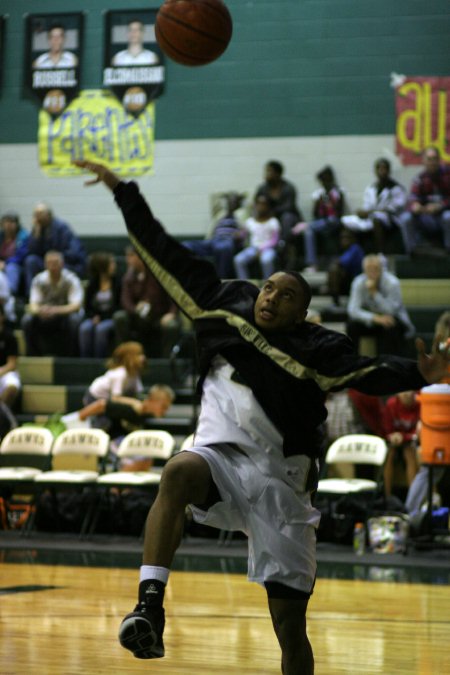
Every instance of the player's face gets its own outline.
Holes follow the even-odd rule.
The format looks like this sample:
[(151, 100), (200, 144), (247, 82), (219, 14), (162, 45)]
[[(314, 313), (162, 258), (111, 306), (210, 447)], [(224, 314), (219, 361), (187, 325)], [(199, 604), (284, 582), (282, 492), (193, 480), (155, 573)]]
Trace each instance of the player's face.
[(258, 327), (266, 331), (288, 332), (304, 321), (307, 313), (303, 291), (300, 285), (294, 277), (283, 272), (277, 272), (265, 282), (255, 302), (254, 313), (255, 321)]
[(131, 22), (128, 27), (128, 38), (129, 44), (136, 45), (141, 45), (143, 41), (143, 26), (138, 22)]
[(50, 51), (54, 52), (58, 52), (62, 51), (64, 45), (64, 41), (65, 37), (64, 32), (61, 28), (55, 28), (50, 31), (49, 36), (49, 45)]

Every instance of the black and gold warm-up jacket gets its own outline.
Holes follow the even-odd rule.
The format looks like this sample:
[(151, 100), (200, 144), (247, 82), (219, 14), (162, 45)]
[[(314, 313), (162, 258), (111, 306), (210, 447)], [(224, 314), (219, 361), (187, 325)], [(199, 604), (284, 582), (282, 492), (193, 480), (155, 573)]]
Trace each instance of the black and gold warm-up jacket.
[(155, 218), (134, 182), (121, 182), (114, 191), (116, 201), (124, 216), (131, 241), (152, 272), (180, 308), (193, 322), (198, 344), (201, 383), (206, 375), (213, 357), (219, 353), (234, 367), (237, 380), (249, 386), (265, 412), (282, 435), (284, 455), (303, 454), (313, 457), (321, 453), (320, 427), (326, 418), (325, 400), (327, 392), (350, 387), (371, 395), (383, 395), (410, 389), (418, 389), (427, 384), (419, 372), (414, 361), (386, 355), (375, 358), (362, 357), (356, 354), (352, 343), (346, 336), (308, 322), (303, 323), (291, 333), (265, 334), (259, 330), (254, 321), (254, 304), (259, 291), (255, 285), (246, 281), (221, 282), (210, 262), (198, 258), (169, 235)]

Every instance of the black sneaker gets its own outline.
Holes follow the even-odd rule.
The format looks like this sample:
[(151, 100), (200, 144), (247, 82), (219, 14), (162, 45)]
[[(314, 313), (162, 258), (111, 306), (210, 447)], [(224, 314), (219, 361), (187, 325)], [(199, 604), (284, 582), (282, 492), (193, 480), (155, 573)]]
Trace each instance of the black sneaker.
[(134, 611), (125, 616), (119, 629), (119, 640), (121, 645), (132, 652), (136, 658), (146, 659), (159, 658), (163, 657), (165, 652), (162, 638), (164, 629), (165, 621), (164, 609), (158, 606), (153, 607), (141, 602), (136, 606)]

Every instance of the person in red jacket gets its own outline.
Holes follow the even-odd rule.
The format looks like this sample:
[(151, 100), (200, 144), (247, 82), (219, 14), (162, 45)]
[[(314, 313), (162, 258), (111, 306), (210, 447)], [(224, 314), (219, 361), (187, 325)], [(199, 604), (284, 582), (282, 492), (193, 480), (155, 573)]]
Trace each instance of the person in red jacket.
[(410, 486), (418, 470), (416, 447), (416, 430), (420, 415), (420, 405), (416, 397), (416, 392), (411, 390), (399, 393), (389, 398), (385, 404), (383, 419), (385, 435), (389, 448), (384, 468), (384, 481), (385, 493), (387, 497), (391, 495), (393, 479), (395, 458), (400, 454), (403, 458), (406, 466), (406, 474), (408, 486)]

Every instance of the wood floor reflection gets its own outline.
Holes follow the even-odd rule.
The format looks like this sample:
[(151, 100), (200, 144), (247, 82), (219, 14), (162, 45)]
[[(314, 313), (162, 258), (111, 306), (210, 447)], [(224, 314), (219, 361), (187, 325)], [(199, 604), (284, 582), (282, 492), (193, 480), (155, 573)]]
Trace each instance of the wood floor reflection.
[[(279, 652), (268, 615), (264, 591), (240, 575), (176, 572), (172, 573), (166, 596), (167, 625), (165, 634), (166, 658), (141, 662), (121, 648), (116, 639), (118, 626), (123, 615), (132, 608), (137, 588), (137, 570), (14, 564), (0, 563), (0, 672), (4, 675), (84, 675), (144, 673), (178, 675), (215, 675), (280, 673)], [(309, 633), (316, 657), (316, 675), (350, 674), (411, 675), (442, 675), (450, 672), (450, 653), (447, 645), (450, 632), (450, 587), (443, 586), (319, 579), (309, 608)]]

